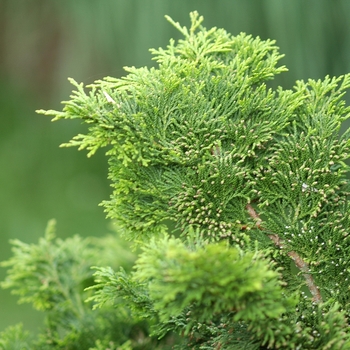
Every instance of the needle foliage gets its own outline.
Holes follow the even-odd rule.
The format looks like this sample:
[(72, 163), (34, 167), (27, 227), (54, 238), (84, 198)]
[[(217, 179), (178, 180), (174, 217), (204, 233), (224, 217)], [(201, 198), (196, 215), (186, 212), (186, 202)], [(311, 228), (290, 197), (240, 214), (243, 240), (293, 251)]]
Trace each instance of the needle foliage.
[(184, 36), (177, 43), (172, 39), (167, 47), (151, 51), (157, 64), (156, 68), (125, 67), (127, 75), (120, 79), (107, 77), (85, 88), (71, 79), (75, 89), (61, 111), (38, 111), (58, 119), (79, 119), (88, 125), (88, 132), (76, 136), (64, 146), (76, 146), (92, 155), (101, 147), (108, 147), (109, 175), (113, 189), (112, 197), (103, 203), (108, 216), (115, 221), (117, 231), (139, 251), (135, 258), (128, 254), (119, 238), (92, 240), (77, 237), (63, 241), (55, 239), (51, 229), (36, 246), (14, 241), (14, 256), (2, 264), (10, 269), (2, 285), (47, 314), (47, 322), (39, 340), (33, 340), (19, 325), (2, 332), (0, 340), (0, 349), (23, 349), (234, 349), (350, 349), (349, 317), (350, 313), (349, 286), (350, 264), (348, 182), (349, 131), (340, 133), (341, 125), (350, 115), (343, 96), (350, 85), (350, 75), (319, 80), (297, 81), (293, 89), (273, 88), (269, 81), (287, 69), (277, 64), (282, 56), (272, 40), (262, 40), (242, 33), (234, 37), (222, 29), (202, 27), (203, 18), (193, 11), (189, 29), (166, 17)]

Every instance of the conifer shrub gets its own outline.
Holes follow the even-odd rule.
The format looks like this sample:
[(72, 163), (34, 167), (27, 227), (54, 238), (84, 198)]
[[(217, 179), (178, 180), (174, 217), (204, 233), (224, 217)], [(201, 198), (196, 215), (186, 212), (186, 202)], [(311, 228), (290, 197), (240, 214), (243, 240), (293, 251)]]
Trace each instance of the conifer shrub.
[(0, 335), (0, 349), (222, 349), (350, 349), (350, 300), (349, 185), (348, 176), (349, 131), (341, 133), (340, 127), (350, 114), (343, 97), (350, 84), (350, 75), (319, 80), (297, 81), (292, 90), (269, 87), (269, 81), (287, 69), (277, 64), (281, 56), (273, 40), (262, 40), (242, 33), (234, 37), (222, 29), (202, 27), (203, 18), (193, 11), (189, 29), (166, 17), (184, 36), (176, 43), (173, 39), (165, 49), (151, 50), (157, 64), (156, 68), (125, 67), (127, 75), (119, 79), (107, 77), (86, 87), (70, 79), (75, 89), (61, 111), (38, 111), (58, 119), (79, 119), (88, 125), (88, 132), (76, 136), (64, 146), (76, 146), (92, 155), (100, 148), (106, 147), (113, 193), (103, 204), (109, 217), (115, 221), (116, 234), (109, 237), (56, 239), (52, 221), (45, 235), (35, 246), (14, 240), (12, 258), (2, 263), (9, 271), (2, 285), (46, 314), (46, 322), (39, 338), (26, 332), (21, 325), (8, 328)]

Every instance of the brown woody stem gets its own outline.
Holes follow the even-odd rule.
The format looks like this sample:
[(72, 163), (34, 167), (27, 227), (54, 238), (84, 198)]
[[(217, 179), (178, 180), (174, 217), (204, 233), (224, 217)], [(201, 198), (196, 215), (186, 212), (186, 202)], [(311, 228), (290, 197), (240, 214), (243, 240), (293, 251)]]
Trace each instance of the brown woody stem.
[[(308, 287), (313, 297), (313, 301), (317, 303), (322, 302), (322, 297), (319, 289), (310, 273), (310, 269), (308, 264), (294, 251), (290, 251), (286, 254), (291, 257), (295, 264), (300, 270), (302, 273)], [(256, 225), (259, 229), (263, 230), (262, 226), (261, 228), (262, 221), (258, 214), (255, 210), (251, 205), (252, 204), (247, 204), (246, 208), (250, 217), (256, 221)], [(282, 249), (284, 248), (284, 243), (277, 234), (269, 234), (268, 236), (275, 244), (277, 246)]]

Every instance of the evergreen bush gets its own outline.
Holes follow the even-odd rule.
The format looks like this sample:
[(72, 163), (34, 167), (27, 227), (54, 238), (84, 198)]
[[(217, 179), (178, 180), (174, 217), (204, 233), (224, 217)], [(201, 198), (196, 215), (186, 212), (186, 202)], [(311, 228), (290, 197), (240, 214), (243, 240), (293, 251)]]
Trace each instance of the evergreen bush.
[(87, 134), (78, 134), (66, 146), (77, 146), (92, 155), (101, 147), (108, 146), (109, 172), (114, 194), (103, 204), (109, 217), (115, 221), (117, 235), (101, 238), (85, 238), (55, 239), (54, 223), (50, 222), (45, 237), (34, 246), (14, 240), (13, 257), (1, 264), (8, 268), (8, 275), (2, 285), (20, 296), (20, 302), (31, 302), (35, 308), (46, 313), (46, 323), (39, 338), (32, 336), (19, 325), (9, 328), (0, 334), (0, 349), (247, 349), (350, 349), (350, 300), (349, 185), (348, 176), (349, 131), (341, 133), (340, 127), (350, 114), (343, 97), (350, 84), (350, 74), (322, 80), (297, 81), (293, 90), (269, 87), (269, 81), (287, 68), (277, 65), (282, 56), (272, 40), (262, 40), (242, 33), (234, 37), (222, 29), (202, 27), (203, 18), (193, 11), (189, 29), (166, 17), (185, 37), (177, 42), (172, 39), (166, 49), (151, 50), (158, 68), (125, 68), (128, 74), (120, 79), (107, 77), (85, 88), (71, 79), (76, 89), (64, 105), (63, 111), (38, 111), (58, 119), (80, 119), (89, 126)]

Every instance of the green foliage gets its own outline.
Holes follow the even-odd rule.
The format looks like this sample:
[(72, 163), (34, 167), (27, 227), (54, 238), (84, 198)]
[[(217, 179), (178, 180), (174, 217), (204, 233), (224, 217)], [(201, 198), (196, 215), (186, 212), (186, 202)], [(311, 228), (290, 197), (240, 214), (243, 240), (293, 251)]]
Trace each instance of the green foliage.
[(174, 238), (165, 238), (159, 241), (153, 240), (145, 246), (135, 265), (136, 270), (129, 278), (123, 270), (116, 273), (110, 268), (98, 268), (95, 274), (96, 285), (89, 289), (96, 289), (95, 295), (90, 299), (96, 302), (95, 307), (101, 307), (111, 301), (120, 307), (125, 304), (131, 308), (134, 316), (148, 319), (153, 325), (153, 334), (161, 337), (171, 330), (189, 336), (190, 342), (182, 348), (191, 347), (195, 349), (211, 349), (221, 345), (228, 349), (232, 346), (236, 349), (259, 349), (261, 344), (257, 339), (271, 348), (280, 348), (337, 349), (350, 344), (344, 329), (348, 327), (343, 312), (339, 312), (339, 305), (335, 303), (320, 305), (306, 301), (302, 292), (301, 301), (296, 293), (286, 294), (283, 290), (284, 284), (270, 259), (258, 251), (244, 251), (237, 247), (230, 247), (225, 244), (205, 244), (199, 247), (184, 243)]
[[(3, 286), (12, 288), (25, 301), (48, 313), (48, 332), (36, 346), (90, 349), (186, 348), (199, 349), (350, 349), (348, 283), (350, 267), (348, 180), (349, 131), (340, 134), (341, 125), (350, 115), (342, 96), (350, 85), (350, 75), (318, 81), (298, 81), (293, 90), (269, 89), (269, 80), (287, 68), (276, 65), (281, 57), (273, 41), (254, 38), (243, 33), (234, 37), (221, 29), (205, 29), (202, 25), (203, 18), (193, 11), (189, 30), (169, 20), (185, 37), (176, 43), (172, 39), (166, 49), (151, 50), (159, 68), (126, 68), (128, 75), (120, 79), (108, 77), (89, 86), (90, 91), (86, 92), (83, 85), (71, 80), (76, 89), (61, 111), (38, 111), (57, 119), (80, 119), (89, 125), (88, 133), (76, 135), (66, 146), (77, 146), (92, 155), (101, 147), (108, 146), (109, 176), (114, 189), (110, 200), (103, 203), (109, 216), (115, 220), (117, 231), (142, 249), (132, 271), (122, 268), (126, 261), (112, 261), (120, 248), (108, 241), (95, 244), (77, 237), (66, 241), (54, 240), (50, 230), (38, 245), (31, 246), (15, 241), (14, 257), (3, 264), (11, 268)], [(93, 277), (89, 266), (97, 266)], [(11, 330), (3, 336), (11, 340)], [(130, 329), (139, 329), (137, 336)]]
[(8, 327), (5, 331), (0, 333), (0, 350), (27, 350), (31, 349), (29, 345), (31, 341), (29, 332), (23, 330), (23, 324), (19, 324), (17, 325)]
[(92, 293), (85, 289), (93, 284), (93, 280), (91, 266), (97, 263), (103, 265), (108, 264), (115, 268), (122, 264), (129, 269), (134, 260), (134, 255), (129, 252), (126, 245), (116, 237), (109, 236), (98, 239), (94, 238), (83, 239), (78, 236), (64, 240), (55, 239), (54, 226), (54, 221), (50, 221), (45, 236), (36, 244), (29, 245), (17, 240), (13, 241), (13, 257), (1, 265), (9, 268), (9, 275), (1, 286), (5, 288), (12, 288), (13, 293), (20, 296), (19, 301), (32, 303), (35, 308), (46, 313), (45, 326), (38, 340), (22, 331), (21, 325), (9, 328), (2, 333), (0, 339), (0, 349), (95, 349), (105, 349), (109, 346), (114, 346), (114, 349), (128, 349), (127, 343), (134, 349), (157, 349), (157, 341), (153, 341), (148, 338), (149, 328), (145, 322), (130, 318), (129, 312), (124, 306), (116, 311), (112, 308), (101, 308), (97, 311), (93, 311), (91, 302), (87, 304), (86, 300)]
[[(238, 248), (226, 248), (224, 244), (208, 244), (196, 250), (189, 249), (178, 239), (165, 239), (159, 242), (152, 241), (151, 245), (145, 247), (144, 252), (136, 262), (136, 278), (142, 281), (150, 281), (148, 288), (151, 297), (155, 302), (155, 307), (158, 311), (162, 320), (166, 320), (172, 316), (176, 316), (183, 310), (194, 304), (191, 314), (200, 322), (206, 321), (214, 313), (220, 313), (231, 309), (235, 315), (235, 319), (265, 318), (270, 317), (275, 318), (287, 310), (282, 305), (278, 305), (275, 300), (281, 293), (277, 273), (269, 268), (268, 264), (259, 258), (259, 254), (249, 253), (244, 253)], [(262, 309), (261, 302), (265, 303)]]

